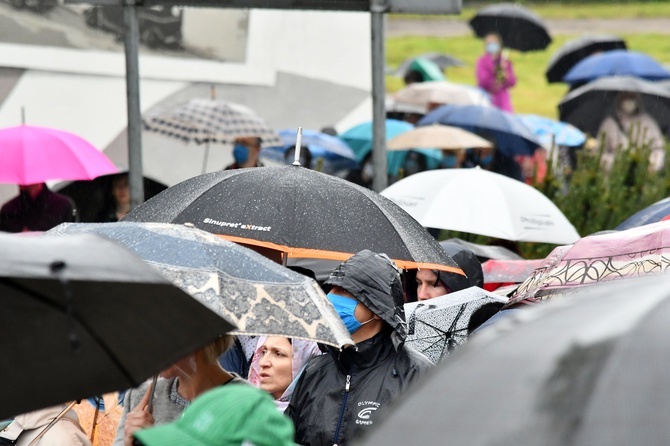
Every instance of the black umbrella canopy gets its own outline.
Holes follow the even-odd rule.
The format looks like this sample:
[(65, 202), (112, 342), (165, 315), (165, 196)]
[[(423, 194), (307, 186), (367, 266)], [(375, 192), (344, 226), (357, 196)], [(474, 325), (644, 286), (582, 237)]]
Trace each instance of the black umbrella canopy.
[(583, 59), (594, 53), (627, 48), (625, 41), (619, 37), (611, 35), (591, 35), (577, 38), (567, 42), (553, 54), (546, 72), (546, 76), (549, 83), (562, 82), (563, 77), (567, 74), (570, 69)]
[(3, 353), (3, 366), (0, 372), (3, 389), (0, 393), (0, 419), (65, 402), (137, 386), (149, 377), (234, 328), (231, 324), (164, 279), (150, 266), (115, 243), (91, 234), (82, 234), (59, 237), (44, 236), (22, 237), (0, 235), (0, 250), (3, 260), (0, 264), (0, 321), (3, 331), (0, 343)]
[(539, 16), (531, 11), (515, 3), (500, 3), (480, 9), (469, 23), (478, 37), (484, 37), (488, 34), (494, 32), (500, 35), (504, 46), (510, 48), (524, 52), (544, 49), (550, 44), (552, 40), (544, 24)]
[(410, 392), (382, 422), (364, 444), (465, 444), (473, 446), (510, 445), (592, 446), (670, 443), (670, 429), (666, 417), (670, 410), (666, 381), (670, 370), (670, 349), (666, 348), (669, 334), (670, 302), (668, 275), (614, 286), (595, 286), (588, 291), (560, 301), (543, 304), (532, 309), (518, 310), (514, 319), (501, 320), (475, 334), (466, 345)]
[(402, 268), (428, 267), (463, 274), (456, 264), (424, 228), (396, 204), (376, 193), (341, 179), (297, 166), (242, 169), (212, 173), (192, 178), (170, 188), (138, 207), (125, 217), (124, 221), (146, 221), (180, 223), (191, 223), (196, 227), (222, 236), (232, 241), (273, 249), (287, 253), (289, 257), (317, 258), (335, 260), (345, 260), (355, 253), (364, 249), (386, 254)]
[(655, 119), (661, 129), (667, 129), (670, 125), (670, 90), (666, 89), (654, 82), (628, 76), (613, 76), (599, 79), (591, 82), (567, 94), (558, 105), (560, 120), (572, 124), (584, 132), (595, 136), (603, 120), (609, 114), (613, 113), (617, 97), (620, 92), (629, 92), (638, 93), (641, 99), (643, 109)]

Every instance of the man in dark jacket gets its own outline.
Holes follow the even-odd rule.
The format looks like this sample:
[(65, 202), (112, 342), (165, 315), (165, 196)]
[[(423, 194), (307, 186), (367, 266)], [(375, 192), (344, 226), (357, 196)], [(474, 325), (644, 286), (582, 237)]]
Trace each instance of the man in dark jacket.
[(64, 222), (77, 222), (77, 214), (75, 204), (69, 197), (50, 191), (44, 182), (30, 185), (19, 186), (20, 192), (18, 196), (4, 204), (0, 210), (0, 231), (13, 232), (38, 231), (46, 231)]
[(356, 346), (348, 346), (342, 350), (329, 347), (327, 353), (310, 361), (297, 385), (286, 413), (292, 418), (296, 428), (296, 442), (303, 445), (343, 445), (369, 431), (381, 419), (379, 414), (432, 365), (426, 357), (404, 345), (406, 330), (401, 280), (399, 271), (387, 256), (366, 250), (358, 253), (342, 264), (331, 274), (326, 283), (334, 286), (328, 296), (351, 334)]

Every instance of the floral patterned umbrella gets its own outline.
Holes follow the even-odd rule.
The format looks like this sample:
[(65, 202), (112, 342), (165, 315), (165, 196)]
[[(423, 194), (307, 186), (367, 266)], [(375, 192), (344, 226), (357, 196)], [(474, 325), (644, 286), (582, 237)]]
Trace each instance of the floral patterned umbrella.
[(338, 347), (353, 343), (346, 328), (332, 306), (315, 281), (283, 267), (248, 249), (201, 230), (185, 226), (162, 223), (119, 222), (102, 224), (64, 224), (52, 229), (50, 233), (73, 233), (92, 232), (109, 238), (125, 246), (157, 269), (166, 277), (215, 312), (238, 327), (232, 334), (278, 336), (312, 340)]

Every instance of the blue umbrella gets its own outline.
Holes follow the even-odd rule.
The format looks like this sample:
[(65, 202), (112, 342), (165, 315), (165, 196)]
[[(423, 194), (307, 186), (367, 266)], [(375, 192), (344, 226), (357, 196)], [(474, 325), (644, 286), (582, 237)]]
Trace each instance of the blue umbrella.
[(636, 213), (617, 226), (615, 230), (625, 230), (641, 226), (658, 222), (670, 214), (670, 197), (661, 200)]
[[(344, 142), (339, 138), (327, 134), (312, 130), (303, 130), (302, 141), (302, 145), (307, 147), (312, 155), (313, 164), (318, 158), (322, 158), (324, 162), (322, 170), (325, 173), (334, 174), (338, 172), (355, 168), (357, 165), (356, 156), (352, 149)], [(287, 157), (287, 151), (295, 145), (296, 137), (296, 129), (286, 129), (278, 132), (283, 144), (279, 146), (264, 148), (261, 155), (264, 159), (268, 159), (280, 163), (293, 163), (293, 156)]]
[[(372, 122), (365, 122), (350, 129), (341, 134), (340, 138), (348, 144), (353, 150), (359, 163), (362, 163), (371, 151), (373, 135)], [(409, 152), (409, 150), (402, 151), (387, 151), (387, 158), (388, 162), (387, 171), (389, 175), (397, 175), (400, 168), (403, 166)], [(400, 134), (409, 131), (415, 127), (411, 124), (400, 120), (386, 119), (386, 141)], [(423, 154), (426, 158), (428, 170), (440, 167), (442, 157), (442, 151), (435, 149), (416, 149), (413, 151)]]
[(580, 147), (586, 142), (586, 137), (584, 133), (572, 125), (564, 122), (557, 121), (541, 116), (529, 114), (516, 115), (533, 133), (542, 146), (548, 150), (553, 146)]
[(528, 127), (512, 114), (493, 107), (485, 107), (477, 105), (446, 105), (432, 111), (419, 121), (418, 126), (431, 125), (436, 123), (458, 127), (479, 135), (492, 141), (499, 150), (507, 156), (526, 155), (532, 155), (537, 147), (541, 145)]
[(670, 79), (670, 72), (661, 66), (656, 60), (645, 54), (637, 52), (631, 52), (624, 50), (614, 50), (593, 55), (584, 59), (577, 64), (564, 76), (563, 81), (570, 84), (589, 82), (595, 79), (608, 76), (625, 75), (641, 78), (648, 80), (659, 80)]

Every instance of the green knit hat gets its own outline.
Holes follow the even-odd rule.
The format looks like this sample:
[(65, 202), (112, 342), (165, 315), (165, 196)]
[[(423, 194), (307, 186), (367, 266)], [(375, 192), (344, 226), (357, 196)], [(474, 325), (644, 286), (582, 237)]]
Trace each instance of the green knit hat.
[(209, 391), (198, 397), (183, 413), (180, 419), (172, 423), (136, 432), (134, 436), (147, 446), (182, 446), (187, 445), (202, 446), (294, 446), (294, 429), (291, 420), (281, 413), (270, 396), (266, 392), (246, 384), (228, 384)]

